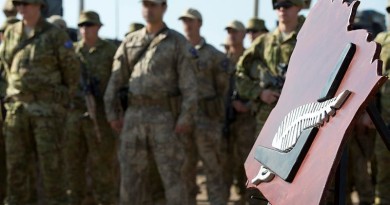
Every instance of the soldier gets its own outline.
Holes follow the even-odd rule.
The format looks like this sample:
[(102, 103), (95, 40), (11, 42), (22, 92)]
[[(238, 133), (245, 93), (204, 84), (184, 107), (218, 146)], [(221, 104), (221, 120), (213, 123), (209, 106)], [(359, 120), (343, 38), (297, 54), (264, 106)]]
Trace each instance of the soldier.
[[(375, 154), (377, 162), (377, 175), (376, 190), (375, 194), (376, 198), (375, 203), (377, 205), (390, 205), (390, 171), (389, 166), (390, 158), (390, 154), (381, 138), (377, 137), (375, 145)], [(383, 75), (389, 76), (390, 68), (390, 32), (383, 32), (378, 35), (375, 40), (382, 45), (382, 51), (380, 57), (383, 62)], [(389, 127), (390, 121), (390, 108), (389, 110), (390, 102), (390, 83), (386, 83), (383, 87), (381, 91), (381, 106), (382, 116)], [(388, 1), (387, 9), (388, 15), (390, 12), (390, 1)]]
[[(0, 119), (1, 117), (0, 124), (1, 129), (0, 132), (0, 201), (3, 201), (5, 196), (6, 184), (6, 165), (5, 146), (5, 142), (2, 128), (5, 115), (4, 103), (4, 99), (6, 95), (7, 81), (7, 74), (5, 70), (4, 66), (0, 65), (0, 112)], [(3, 24), (0, 29), (0, 44), (3, 40), (3, 35), (6, 29), (11, 25), (19, 21), (20, 20), (14, 17), (9, 17)]]
[(240, 95), (249, 98), (256, 106), (257, 130), (260, 131), (271, 110), (277, 101), (283, 85), (283, 81), (278, 80), (278, 78), (283, 79), (290, 58), (296, 42), (296, 38), (299, 30), (303, 24), (304, 18), (297, 15), (303, 6), (303, 0), (278, 0), (274, 1), (274, 8), (277, 13), (279, 22), (278, 27), (274, 32), (264, 35), (256, 39), (251, 48), (247, 50), (239, 62), (236, 74), (237, 78), (237, 88)]
[[(171, 205), (180, 205), (187, 204), (187, 195), (186, 186), (181, 174), (184, 158), (184, 150), (177, 137), (190, 133), (197, 101), (197, 85), (195, 73), (195, 59), (197, 55), (196, 51), (181, 34), (167, 27), (163, 20), (167, 7), (167, 0), (142, 0), (143, 16), (147, 23), (145, 28), (127, 35), (118, 50), (114, 58), (112, 74), (104, 97), (107, 116), (112, 128), (120, 133), (120, 143), (119, 158), (121, 170), (120, 205), (153, 203), (146, 189), (150, 183), (148, 169), (150, 165), (149, 157), (153, 156), (162, 179), (165, 192), (166, 204)], [(121, 109), (119, 100), (116, 96), (119, 89), (128, 83), (129, 89), (129, 104), (123, 120), (123, 113)]]
[(264, 20), (256, 18), (253, 18), (249, 20), (248, 23), (246, 30), (247, 33), (252, 43), (258, 36), (260, 36), (263, 34), (268, 33), (268, 29), (266, 28)]
[(274, 32), (258, 37), (253, 43), (250, 49), (248, 49), (238, 63), (236, 75), (237, 79), (236, 84), (239, 95), (246, 98), (250, 99), (255, 109), (257, 125), (257, 134), (261, 130), (268, 116), (278, 99), (284, 82), (284, 75), (286, 71), (289, 60), (297, 40), (296, 39), (298, 32), (303, 24), (304, 18), (297, 16), (304, 4), (303, 0), (273, 0), (275, 10), (278, 16), (279, 23), (277, 28)]
[(207, 181), (207, 188), (208, 198), (211, 205), (227, 205), (228, 197), (227, 191), (222, 190), (228, 190), (224, 182), (223, 175), (224, 171), (221, 162), (221, 154), (220, 150), (221, 146), (224, 115), (224, 103), (227, 92), (229, 79), (228, 71), (229, 61), (225, 55), (209, 44), (205, 40), (200, 34), (200, 30), (203, 20), (199, 11), (189, 7), (178, 20), (182, 20), (185, 34), (187, 39), (196, 49), (199, 56), (197, 64), (196, 74), (198, 83), (198, 111), (195, 117), (195, 127), (192, 134), (185, 139), (187, 140), (186, 147), (187, 155), (186, 166), (184, 169), (184, 175), (188, 177), (187, 181), (189, 185), (190, 204), (196, 205), (196, 196), (197, 192), (196, 179), (196, 167), (199, 156), (203, 164)]
[(224, 157), (225, 175), (227, 186), (229, 187), (234, 183), (241, 198), (240, 203), (245, 203), (246, 185), (245, 187), (246, 177), (244, 167), (245, 160), (254, 142), (255, 136), (255, 117), (252, 115), (250, 102), (246, 99), (239, 96), (235, 87), (234, 79), (235, 66), (241, 56), (245, 50), (243, 43), (246, 32), (245, 26), (241, 22), (234, 20), (225, 28), (228, 33), (228, 39), (229, 49), (227, 55), (234, 67), (231, 71), (231, 75), (229, 93), (228, 95), (229, 99), (227, 107), (226, 122), (225, 124), (229, 133), (224, 133), (227, 138), (227, 156)]
[[(12, 0), (23, 20), (9, 27), (4, 34), (4, 40), (0, 48), (0, 56), (8, 74), (8, 86), (6, 92), (6, 105), (7, 113), (4, 126), (6, 141), (7, 171), (7, 195), (5, 204), (9, 205), (28, 204), (37, 204), (37, 198), (34, 192), (35, 180), (34, 171), (35, 167), (39, 167), (45, 197), (42, 203), (48, 205), (65, 204), (65, 191), (61, 182), (62, 174), (61, 149), (61, 128), (66, 111), (64, 107), (69, 105), (69, 100), (73, 98), (79, 79), (79, 64), (72, 48), (72, 43), (64, 32), (45, 21), (41, 14), (41, 10), (44, 5), (43, 0)], [(35, 162), (39, 162), (39, 166), (35, 166)]]
[(85, 197), (87, 192), (86, 173), (87, 164), (93, 185), (92, 190), (97, 204), (104, 205), (110, 205), (115, 204), (116, 198), (116, 179), (114, 171), (114, 162), (117, 161), (115, 152), (116, 144), (115, 136), (106, 119), (104, 111), (103, 95), (109, 80), (111, 72), (111, 68), (116, 49), (115, 45), (104, 40), (99, 37), (98, 33), (102, 25), (98, 14), (93, 11), (85, 11), (80, 14), (78, 25), (81, 36), (81, 40), (75, 44), (74, 49), (81, 63), (81, 86), (73, 103), (73, 108), (68, 114), (65, 132), (64, 149), (64, 156), (66, 168), (66, 175), (69, 201), (71, 205), (80, 205)]
[(244, 52), (245, 51), (244, 44), (244, 39), (246, 34), (246, 30), (244, 24), (239, 21), (235, 20), (231, 22), (225, 27), (226, 32), (228, 33), (227, 44), (229, 44), (229, 50), (227, 54), (229, 58), (233, 63), (234, 64), (236, 64), (241, 56)]

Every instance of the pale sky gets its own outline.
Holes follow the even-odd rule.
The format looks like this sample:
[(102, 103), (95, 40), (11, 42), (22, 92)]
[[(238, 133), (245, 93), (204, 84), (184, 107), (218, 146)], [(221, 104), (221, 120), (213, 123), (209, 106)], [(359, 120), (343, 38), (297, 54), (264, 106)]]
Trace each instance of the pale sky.
[[(236, 19), (242, 21), (246, 26), (247, 20), (254, 16), (253, 0), (168, 0), (168, 10), (165, 16), (165, 21), (169, 27), (182, 33), (182, 24), (177, 18), (182, 14), (184, 10), (190, 7), (197, 9), (201, 12), (204, 20), (203, 26), (201, 32), (208, 42), (220, 49), (223, 49), (219, 45), (225, 41), (226, 35), (225, 26), (231, 21)], [(141, 5), (140, 0), (85, 0), (85, 10), (93, 10), (99, 13), (102, 21), (104, 25), (100, 32), (101, 36), (107, 38), (115, 38), (122, 39), (128, 29), (128, 25), (132, 22), (137, 22), (144, 23), (141, 13)], [(63, 0), (64, 13), (64, 17), (70, 27), (76, 27), (78, 18), (79, 8), (79, 0)], [(259, 17), (264, 19), (269, 30), (274, 30), (276, 23), (276, 17), (275, 13), (272, 9), (271, 4), (272, 0), (260, 0)], [(358, 10), (373, 9), (384, 14), (387, 0), (362, 0)], [(0, 22), (3, 22), (5, 18), (1, 14)], [(1, 7), (5, 0), (0, 0)], [(246, 41), (246, 46), (250, 45), (247, 39)], [(313, 0), (312, 6), (318, 1)], [(307, 10), (301, 13), (307, 15)]]

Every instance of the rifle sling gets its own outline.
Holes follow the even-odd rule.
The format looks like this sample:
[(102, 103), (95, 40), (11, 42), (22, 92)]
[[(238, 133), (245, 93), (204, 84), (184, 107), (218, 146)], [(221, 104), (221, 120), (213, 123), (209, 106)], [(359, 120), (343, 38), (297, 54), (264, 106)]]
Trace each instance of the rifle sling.
[(39, 37), (44, 33), (49, 30), (53, 26), (50, 24), (48, 22), (40, 32), (36, 33), (32, 37), (25, 40), (19, 43), (13, 51), (12, 54), (12, 59), (14, 55), (15, 55), (29, 44), (33, 42), (33, 41)]
[(168, 30), (168, 26), (167, 28), (166, 26), (158, 32), (156, 34), (142, 49), (138, 54), (135, 59), (134, 61), (134, 65), (135, 65), (139, 62), (141, 58), (146, 52), (155, 38), (162, 33)]

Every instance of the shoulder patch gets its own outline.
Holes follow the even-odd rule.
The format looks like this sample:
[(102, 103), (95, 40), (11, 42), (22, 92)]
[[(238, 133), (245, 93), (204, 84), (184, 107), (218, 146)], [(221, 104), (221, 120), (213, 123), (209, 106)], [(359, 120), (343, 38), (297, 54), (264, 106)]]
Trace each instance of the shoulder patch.
[(199, 57), (198, 51), (193, 47), (192, 46), (189, 50), (190, 53), (192, 57), (197, 58)]
[(64, 44), (64, 47), (68, 49), (74, 48), (73, 47), (73, 42), (71, 40), (67, 40)]

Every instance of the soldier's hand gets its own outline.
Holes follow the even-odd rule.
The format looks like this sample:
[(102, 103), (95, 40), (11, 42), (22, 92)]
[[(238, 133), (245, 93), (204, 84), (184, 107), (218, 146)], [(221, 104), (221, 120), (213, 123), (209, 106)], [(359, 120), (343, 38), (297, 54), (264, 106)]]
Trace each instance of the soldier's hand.
[(175, 128), (175, 133), (178, 134), (187, 134), (191, 132), (191, 127), (190, 125), (182, 124), (177, 124)]
[(238, 100), (234, 100), (232, 103), (233, 106), (236, 111), (240, 113), (245, 113), (250, 111), (249, 107), (244, 103)]
[(263, 90), (260, 94), (260, 99), (267, 104), (272, 105), (270, 104), (276, 103), (280, 96), (281, 95), (277, 92), (273, 91), (269, 89), (267, 89)]
[(110, 125), (113, 130), (118, 134), (120, 134), (122, 130), (123, 126), (124, 122), (123, 124), (123, 119), (117, 119), (119, 120), (114, 120), (109, 122)]

